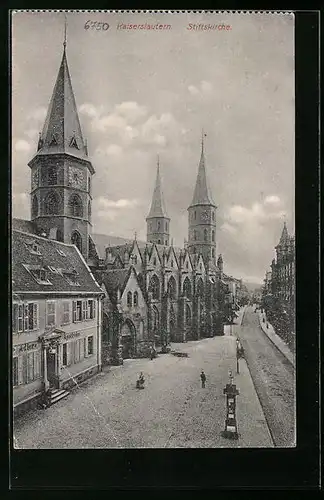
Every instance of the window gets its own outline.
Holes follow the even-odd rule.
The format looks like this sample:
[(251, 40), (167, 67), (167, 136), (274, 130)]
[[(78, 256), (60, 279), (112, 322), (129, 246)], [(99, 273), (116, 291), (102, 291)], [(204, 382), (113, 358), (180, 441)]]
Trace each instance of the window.
[(214, 259), (215, 255), (215, 251), (213, 247), (212, 249), (212, 256)]
[(96, 306), (94, 299), (89, 299), (88, 302), (88, 319), (94, 319), (95, 317), (95, 304)]
[(212, 219), (214, 222), (215, 218), (215, 212), (212, 212)]
[(43, 268), (39, 266), (33, 265), (24, 265), (25, 269), (29, 272), (38, 284), (47, 285), (52, 285), (52, 284), (48, 278), (48, 273), (49, 273), (48, 269)]
[(197, 238), (197, 234), (195, 229), (193, 232), (193, 239), (196, 240)]
[(186, 269), (188, 269), (189, 268), (188, 261), (186, 263)]
[(133, 300), (135, 308), (137, 305), (138, 307), (138, 293), (139, 292), (135, 291), (133, 296)]
[(54, 146), (58, 145), (57, 139), (55, 134), (53, 134), (52, 138), (49, 144), (49, 146)]
[(37, 329), (38, 325), (38, 304), (36, 303), (26, 303), (25, 305), (24, 326), (24, 330), (26, 331), (33, 330)]
[(88, 181), (88, 191), (90, 195), (91, 189), (91, 179), (89, 176)]
[(47, 196), (44, 203), (44, 210), (46, 215), (53, 215), (58, 214), (59, 210), (59, 200), (57, 194), (53, 192), (52, 192), (47, 195)]
[(80, 233), (77, 231), (73, 231), (72, 235), (71, 236), (71, 243), (74, 245), (78, 248), (81, 253), (82, 251), (82, 241)]
[(157, 261), (155, 257), (153, 260), (153, 265), (156, 266)]
[(131, 256), (132, 263), (134, 266), (137, 262), (137, 255), (132, 254), (134, 255)]
[(132, 293), (129, 291), (127, 294), (127, 303), (128, 307), (132, 307)]
[(197, 214), (195, 210), (194, 212), (194, 217), (195, 221), (197, 217)]
[(167, 244), (167, 240), (165, 240), (165, 246), (167, 246), (168, 242)]
[(159, 232), (160, 228), (160, 221), (158, 221), (157, 225), (157, 229)]
[(214, 243), (215, 239), (215, 232), (216, 231), (212, 230), (212, 240)]
[(38, 213), (38, 200), (37, 196), (34, 196), (32, 202), (32, 218), (33, 218), (37, 217)]
[(175, 266), (174, 265), (173, 259), (171, 262), (171, 267)]
[(73, 322), (83, 321), (82, 320), (82, 300), (77, 300), (79, 301), (73, 301)]
[(47, 181), (48, 179), (48, 185), (56, 185), (57, 183), (57, 171), (55, 167), (49, 167), (48, 172)]
[(207, 241), (208, 233), (207, 234), (207, 229), (204, 229), (204, 241)]
[(12, 370), (13, 382), (13, 386), (17, 386), (18, 384), (18, 357), (14, 357), (13, 360)]
[(31, 382), (41, 377), (40, 362), (40, 351), (33, 351), (31, 352), (24, 352), (13, 358), (13, 385), (17, 385), (26, 384)]
[(70, 285), (80, 286), (80, 284), (78, 281), (78, 277), (77, 279), (78, 273), (74, 270), (70, 271), (63, 271), (63, 274), (65, 278)]
[(172, 275), (168, 283), (168, 293), (169, 297), (173, 300), (176, 299), (176, 284), (175, 280)]
[(166, 221), (165, 227), (166, 233), (168, 230), (168, 224)]
[(159, 244), (161, 244), (161, 240), (159, 238), (158, 243)]
[(35, 241), (33, 240), (24, 241), (27, 248), (31, 254), (40, 255), (41, 255), (39, 244)]
[(67, 343), (64, 343), (63, 346), (63, 357), (62, 362), (64, 366), (67, 366)]
[(13, 306), (12, 322), (13, 324), (13, 333), (19, 333), (23, 331), (23, 319), (24, 307), (23, 303), (14, 303)]
[(88, 339), (88, 351), (87, 349), (88, 355), (92, 355), (93, 353), (93, 336), (89, 336)]
[(70, 317), (70, 307), (71, 303), (68, 301), (63, 301), (62, 306), (62, 320), (61, 324), (63, 325), (65, 324), (69, 324), (71, 320)]
[(74, 194), (70, 197), (69, 202), (69, 212), (71, 216), (76, 217), (82, 217), (83, 215), (83, 207), (81, 199), (79, 195), (75, 194)]
[(84, 320), (88, 319), (88, 308), (87, 301), (82, 301), (82, 320)]
[(193, 246), (193, 253), (196, 253), (196, 248), (197, 247)]
[(151, 279), (150, 281), (149, 288), (149, 292), (153, 294), (152, 295), (153, 300), (158, 300), (160, 297), (160, 284), (159, 280), (155, 274)]
[(46, 303), (46, 325), (49, 326), (55, 325), (55, 302), (51, 301)]

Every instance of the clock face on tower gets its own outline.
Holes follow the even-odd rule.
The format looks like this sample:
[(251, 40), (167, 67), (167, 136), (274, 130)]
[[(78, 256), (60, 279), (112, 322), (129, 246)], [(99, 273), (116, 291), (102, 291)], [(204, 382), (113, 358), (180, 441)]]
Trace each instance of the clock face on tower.
[(84, 176), (83, 172), (76, 168), (70, 167), (69, 172), (69, 183), (72, 187), (81, 188), (83, 187), (84, 180)]
[(38, 183), (39, 175), (37, 167), (33, 172), (32, 175), (32, 189), (35, 189), (38, 185)]
[(201, 219), (205, 222), (209, 220), (209, 215), (208, 211), (203, 211), (201, 214)]

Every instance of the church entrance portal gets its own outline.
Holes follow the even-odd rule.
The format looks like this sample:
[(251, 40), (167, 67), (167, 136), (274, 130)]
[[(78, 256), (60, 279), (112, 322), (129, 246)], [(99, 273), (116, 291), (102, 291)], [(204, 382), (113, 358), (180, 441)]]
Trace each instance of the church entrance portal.
[(122, 350), (122, 355), (123, 359), (126, 359), (133, 358), (135, 354), (135, 333), (136, 331), (134, 326), (132, 322), (131, 321), (127, 321), (122, 325), (121, 332), (121, 341), (120, 339)]

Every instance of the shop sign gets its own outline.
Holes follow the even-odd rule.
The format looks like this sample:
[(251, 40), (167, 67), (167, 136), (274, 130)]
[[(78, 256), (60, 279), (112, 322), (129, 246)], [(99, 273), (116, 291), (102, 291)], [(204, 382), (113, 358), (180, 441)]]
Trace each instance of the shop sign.
[(13, 346), (13, 354), (16, 355), (17, 355), (22, 352), (26, 352), (32, 350), (36, 350), (39, 348), (39, 344), (36, 342), (30, 342), (32, 343), (27, 343)]
[(64, 339), (68, 340), (74, 338), (80, 337), (81, 333), (80, 331), (75, 331), (77, 332), (66, 333), (65, 332), (63, 336), (64, 338)]

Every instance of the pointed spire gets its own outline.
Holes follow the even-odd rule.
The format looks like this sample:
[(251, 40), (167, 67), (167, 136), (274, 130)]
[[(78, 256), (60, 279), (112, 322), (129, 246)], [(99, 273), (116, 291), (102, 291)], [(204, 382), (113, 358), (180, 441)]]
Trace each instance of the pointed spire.
[(165, 206), (160, 172), (160, 166), (159, 155), (157, 158), (157, 172), (155, 186), (152, 199), (152, 202), (149, 214), (147, 218), (163, 217), (168, 218)]
[(64, 51), (65, 53), (67, 42), (67, 20), (66, 13), (64, 13), (65, 20), (64, 21), (64, 40), (63, 45)]
[(201, 154), (196, 182), (193, 198), (190, 206), (199, 205), (211, 205), (216, 206), (213, 200), (209, 186), (207, 177), (206, 172), (204, 152), (204, 139), (206, 135), (202, 129), (201, 150)]
[(281, 245), (285, 244), (289, 242), (289, 236), (287, 228), (286, 221), (284, 221), (284, 224), (280, 239), (279, 244), (280, 245)]
[(67, 61), (66, 50), (66, 23), (65, 26), (63, 47), (63, 54), (58, 74), (42, 131), (40, 136), (42, 147), (37, 154), (68, 153), (74, 156), (85, 158), (87, 157), (87, 149), (83, 138), (75, 100)]

